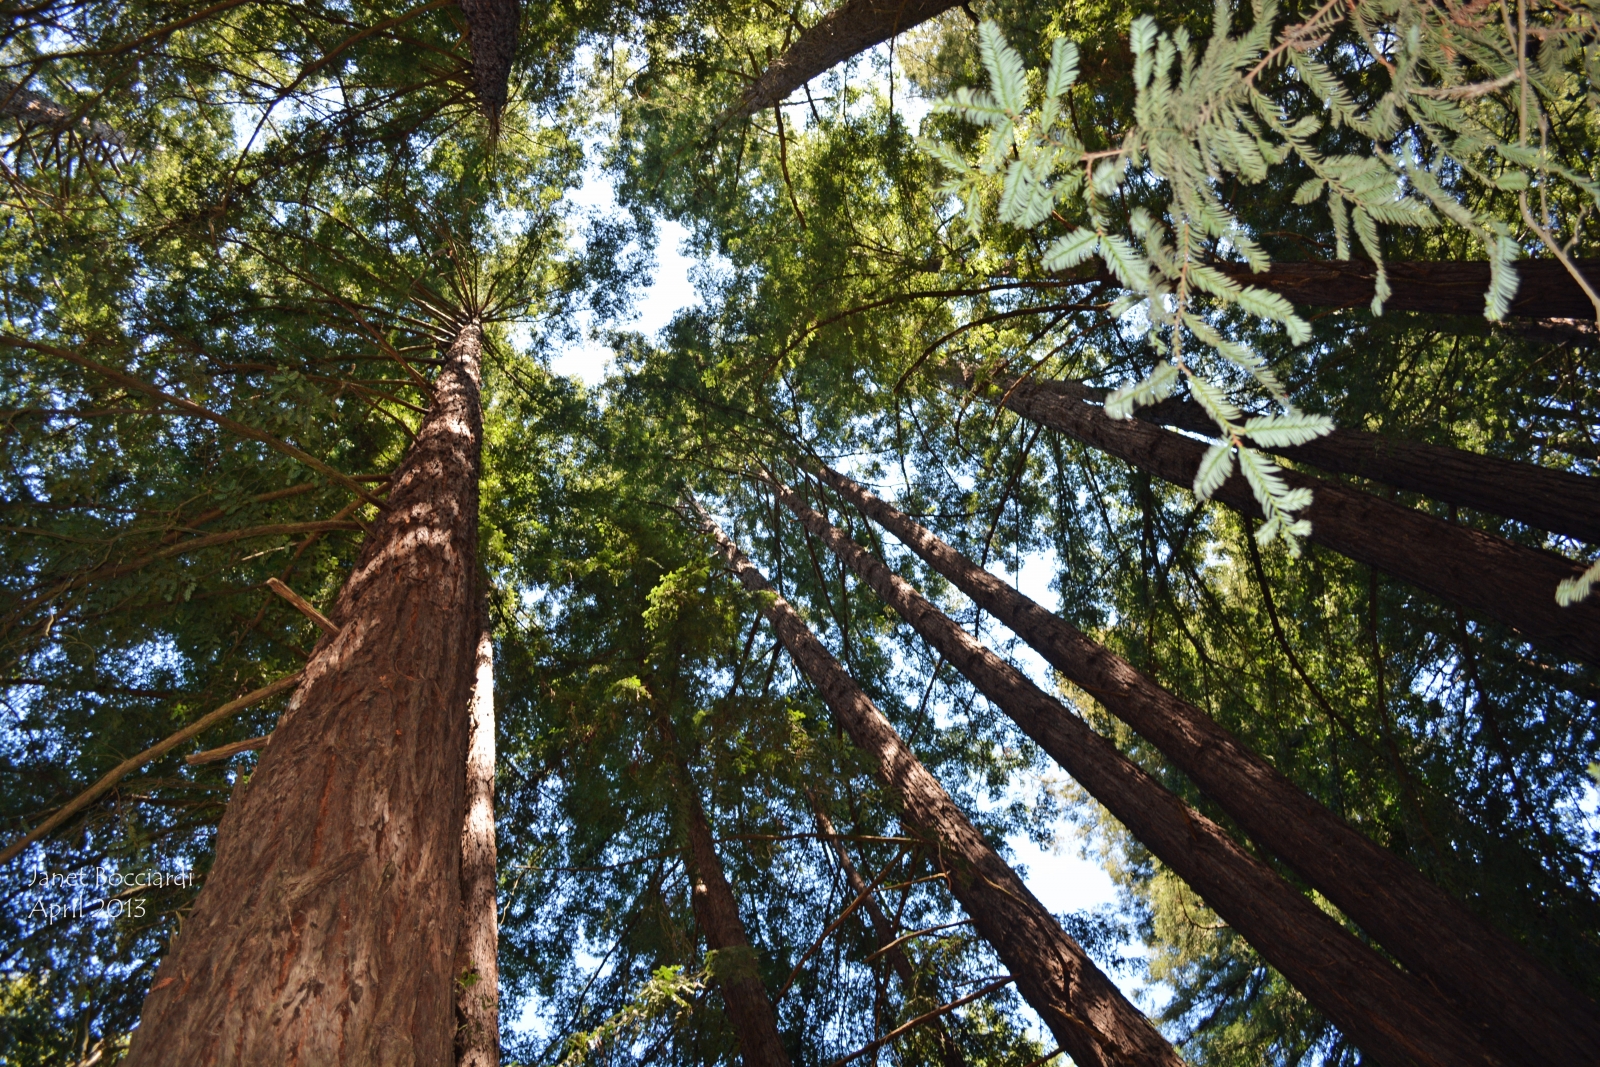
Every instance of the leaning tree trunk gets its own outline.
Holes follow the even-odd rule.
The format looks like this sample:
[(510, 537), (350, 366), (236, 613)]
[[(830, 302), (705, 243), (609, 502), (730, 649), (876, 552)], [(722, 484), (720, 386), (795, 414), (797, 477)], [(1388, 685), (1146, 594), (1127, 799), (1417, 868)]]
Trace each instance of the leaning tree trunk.
[(475, 680), (472, 693), (466, 773), (465, 814), (461, 838), (461, 925), (456, 962), (456, 1067), (499, 1067), (497, 934), (498, 920), (496, 889), (497, 859), (493, 798), (495, 762), (495, 721), (492, 635), (486, 600), (481, 600), (479, 633), (476, 648)]
[(877, 760), (880, 777), (903, 806), (903, 823), (916, 835), (924, 838), (952, 893), (1012, 975), (1020, 992), (1049, 1028), (1063, 1050), (1083, 1067), (1180, 1067), (1184, 1063), (1169, 1043), (1109, 980), (985, 840), (895, 731), (891, 724), (752, 563), (696, 503), (697, 522), (713, 540), (729, 569), (751, 593), (796, 666), (808, 677), (858, 747)]
[[(1483, 317), (1491, 270), (1486, 261), (1418, 261), (1385, 263), (1385, 270), (1393, 293), (1383, 304), (1386, 311), (1410, 311)], [(1321, 307), (1368, 307), (1375, 295), (1376, 269), (1372, 262), (1357, 260), (1274, 263), (1267, 272), (1255, 273), (1240, 264), (1216, 264), (1217, 268), (1242, 283), (1274, 292), (1299, 305)], [(1509, 312), (1511, 316), (1545, 319), (1595, 319), (1596, 308), (1564, 265), (1555, 260), (1522, 260), (1513, 265), (1520, 282)], [(1592, 287), (1600, 287), (1600, 261), (1584, 260), (1575, 264)]]
[(737, 1039), (744, 1067), (790, 1067), (790, 1061), (777, 1028), (775, 1010), (759, 975), (756, 956), (738, 912), (737, 901), (723, 871), (700, 797), (681, 755), (670, 723), (663, 715), (657, 720), (673, 766), (679, 811), (690, 845), (687, 863), (691, 884), (691, 905), (697, 923), (707, 938), (709, 969), (720, 990)]
[(460, 872), (469, 717), (479, 619), (474, 596), (481, 430), (479, 399), (482, 329), (473, 321), (460, 329), (433, 388), (432, 404), (331, 613), (339, 633), (321, 639), (248, 787), (231, 805), (218, 830), (216, 860), (195, 907), (156, 973), (127, 1062), (138, 1067), (260, 1067), (264, 1064), (371, 1067), (445, 1064), (452, 1060), (455, 1022), (454, 972), (461, 909)]
[[(902, 946), (895, 944), (897, 926), (885, 912), (852, 861), (848, 852), (825, 812), (817, 805), (815, 815), (820, 833), (830, 845), (844, 873), (851, 892), (862, 899), (881, 953), (895, 973), (908, 1000), (916, 995), (916, 975), (908, 956)], [(933, 1030), (943, 1067), (969, 1067), (943, 1016), (935, 1017), (929, 1024)]]
[(1520, 946), (1490, 928), (1394, 854), (1370, 840), (1284, 777), (1202, 710), (1172, 694), (1124, 660), (952, 548), (921, 525), (842, 474), (822, 466), (819, 476), (1035, 649), (1055, 668), (1150, 741), (1260, 844), (1274, 852), (1411, 970), (1425, 977), (1455, 1002), (1463, 1015), (1481, 1022), (1501, 1046), (1526, 1045), (1547, 1064), (1592, 1064), (1600, 1041), (1600, 1011), (1562, 978), (1547, 971)]
[(1482, 1043), (1479, 1026), (1461, 1016), (1430, 986), (1390, 965), (1259, 860), (1248, 853), (1219, 826), (1168, 791), (1080, 719), (979, 642), (785, 486), (774, 485), (777, 495), (806, 528), (853, 570), (921, 636), (1058, 763), (1159, 859), (1178, 875), (1357, 1045), (1383, 1063), (1428, 1065), (1511, 1064), (1529, 1059), (1520, 1046), (1507, 1057)]
[[(1482, 617), (1509, 624), (1529, 639), (1571, 659), (1600, 665), (1600, 602), (1592, 598), (1562, 608), (1554, 598), (1558, 583), (1581, 573), (1584, 567), (1554, 553), (1518, 546), (1502, 538), (1385, 501), (1370, 494), (1286, 469), (1282, 474), (1288, 485), (1313, 489), (1313, 503), (1300, 513), (1312, 523), (1309, 540), (1456, 604)], [(1008, 388), (999, 402), (1027, 419), (1062, 431), (1166, 481), (1190, 488), (1207, 445), (1136, 419), (1114, 420), (1099, 406), (1070, 399), (1028, 380)], [(1244, 477), (1236, 470), (1212, 497), (1247, 516), (1261, 517), (1262, 511)]]
[(961, 0), (851, 0), (825, 16), (793, 42), (777, 59), (773, 60), (746, 92), (735, 114), (750, 115), (771, 108), (807, 82), (840, 63), (958, 5)]
[[(1519, 521), (1535, 528), (1600, 545), (1600, 478), (1364, 431), (1339, 428), (1304, 445), (1264, 448), (1269, 452), (1331, 472), (1362, 477), (1448, 503)], [(1215, 438), (1219, 431), (1213, 419), (1194, 401), (1173, 398), (1136, 410), (1135, 418), (1157, 425), (1166, 425)], [(1036, 388), (1076, 402), (1101, 403), (1106, 392), (1075, 381), (1037, 380)], [(1013, 379), (1001, 383), (1007, 390), (1016, 383)]]

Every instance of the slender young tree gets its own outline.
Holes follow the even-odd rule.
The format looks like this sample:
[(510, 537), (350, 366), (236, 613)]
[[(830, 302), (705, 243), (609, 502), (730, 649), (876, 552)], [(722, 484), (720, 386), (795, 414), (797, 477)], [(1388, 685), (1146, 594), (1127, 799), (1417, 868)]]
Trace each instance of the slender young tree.
[(1548, 1064), (1581, 1064), (1600, 1043), (1600, 1010), (1507, 937), (1492, 929), (1390, 851), (1379, 846), (1301, 790), (1200, 709), (1170, 693), (1123, 659), (962, 555), (912, 519), (835, 470), (822, 465), (818, 476), (1017, 634), (1065, 676), (1146, 737), (1259, 843), (1277, 854), (1412, 971), (1423, 976), (1506, 1045), (1524, 1044)]
[(1456, 1012), (1431, 986), (1391, 966), (1235, 841), (1222, 828), (1169, 792), (1080, 719), (975, 639), (908, 584), (807, 505), (791, 488), (773, 485), (782, 503), (816, 536), (988, 698), (1069, 773), (1144, 845), (1206, 899), (1207, 903), (1361, 1047), (1384, 1060), (1422, 1064), (1517, 1063), (1531, 1054), (1519, 1040), (1489, 1044), (1482, 1024)]
[(483, 327), (474, 317), (458, 324), (433, 389), (433, 402), (330, 616), (340, 633), (322, 638), (260, 764), (219, 828), (216, 863), (195, 908), (151, 984), (128, 1060), (133, 1064), (436, 1064), (451, 1061), (456, 1029), (455, 963), (460, 933), (462, 836), (472, 693), (481, 626), (474, 593), (481, 433), (479, 396)]
[(499, 1007), (497, 871), (494, 807), (495, 731), (494, 648), (486, 598), (481, 598), (480, 621), (476, 646), (467, 753), (464, 817), (461, 839), (461, 929), (455, 964), (457, 1029), (455, 1047), (457, 1067), (499, 1067)]
[(695, 522), (712, 540), (732, 574), (750, 591), (791, 659), (816, 688), (854, 742), (877, 763), (879, 774), (901, 803), (907, 827), (926, 838), (952, 892), (1012, 974), (1020, 991), (1075, 1062), (1093, 1067), (1178, 1066), (1183, 1062), (1171, 1045), (1119, 991), (988, 844), (870, 700), (793, 609), (708, 515), (696, 509)]

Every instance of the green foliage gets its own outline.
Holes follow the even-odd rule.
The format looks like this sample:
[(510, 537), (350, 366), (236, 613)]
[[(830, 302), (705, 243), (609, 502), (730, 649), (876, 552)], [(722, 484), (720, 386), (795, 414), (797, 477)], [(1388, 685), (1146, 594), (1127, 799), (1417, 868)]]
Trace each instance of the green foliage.
[[(469, 94), (465, 50), (451, 7), (45, 3), (0, 31), (3, 73), (123, 134), (123, 146), (0, 117), (7, 223), (0, 227), (1, 647), (7, 657), (7, 726), (0, 734), (0, 819), (10, 840), (116, 763), (240, 692), (298, 668), (316, 631), (262, 585), (275, 576), (325, 607), (348, 575), (362, 532), (308, 524), (371, 517), (353, 494), (285, 455), (105, 379), (61, 351), (112, 367), (301, 449), (380, 492), (421, 417), (447, 303), (489, 318), (481, 551), (496, 620), (503, 996), (507, 1062), (716, 1064), (738, 1056), (683, 870), (685, 802), (701, 800), (755, 951), (743, 960), (773, 993), (853, 894), (815, 826), (822, 809), (905, 933), (910, 980), (890, 968), (862, 915), (844, 924), (801, 968), (776, 1010), (795, 1063), (824, 1066), (972, 988), (1000, 966), (931, 873), (932, 857), (904, 840), (894, 802), (673, 505), (690, 488), (774, 580), (990, 838), (1051, 841), (1070, 830), (1116, 877), (1121, 908), (1063, 918), (1108, 970), (1154, 989), (1163, 1027), (1197, 1064), (1356, 1063), (1360, 1054), (1183, 885), (1047, 766), (1031, 745), (782, 512), (749, 470), (796, 481), (818, 457), (869, 480), (985, 566), (1052, 569), (1061, 614), (1215, 716), (1287, 775), (1587, 990), (1600, 990), (1592, 798), (1600, 751), (1600, 677), (1315, 547), (1295, 559), (1305, 502), (1258, 449), (1305, 443), (1336, 424), (1593, 475), (1600, 386), (1586, 333), (1503, 323), (1521, 257), (1593, 257), (1596, 50), (1591, 9), (1497, 9), (1391, 1), (1276, 10), (1183, 5), (984, 3), (976, 33), (960, 9), (898, 38), (892, 91), (879, 54), (829, 73), (772, 114), (727, 120), (729, 101), (821, 8), (784, 17), (728, 0), (527, 9), (512, 102), (492, 150)], [(116, 1053), (193, 888), (153, 893), (144, 916), (41, 926), (13, 888), (0, 914), (0, 1061), (35, 1064)], [(1220, 430), (1192, 487), (1171, 487), (920, 373), (948, 360), (1098, 383), (1119, 418), (1183, 391)], [(30, 869), (113, 863), (206, 871), (215, 826), (253, 759), (189, 767), (178, 753), (143, 770), (27, 859)], [(1309, 318), (1249, 281), (1252, 269), (1305, 258), (1367, 258), (1377, 266), (1409, 259), (1490, 261), (1485, 317), (1468, 322), (1368, 309)], [(620, 329), (659, 219), (687, 226), (700, 300), (654, 339)], [(1014, 993), (952, 1012), (949, 1029), (972, 1067), (1025, 1067), (1046, 1053)], [(913, 559), (813, 486), (815, 502), (986, 642), (1009, 652), (1008, 637)], [(617, 358), (606, 381), (584, 385), (550, 372), (546, 353), (577, 334), (586, 308)], [(1081, 693), (1066, 693), (1095, 727), (1193, 805), (1221, 817), (1160, 755)], [(1400, 492), (1394, 500), (1523, 544), (1574, 555), (1589, 547)], [(1248, 478), (1270, 519), (1252, 527), (1205, 503), (1230, 472)], [(566, 196), (588, 166), (616, 180), (622, 212), (584, 217)], [(201, 740), (203, 748), (268, 732), (280, 708), (264, 705)], [(902, 1063), (942, 1063), (932, 1029), (919, 1027), (883, 1053)], [(909, 129), (905, 94), (943, 103)]]
[[(959, 88), (937, 106), (989, 129), (976, 165), (942, 140), (923, 140), (924, 149), (955, 175), (940, 191), (963, 201), (967, 228), (976, 237), (998, 180), (994, 221), (1028, 230), (1053, 219), (1070, 230), (1050, 243), (1039, 263), (1048, 271), (1065, 271), (1097, 255), (1113, 277), (1139, 301), (1143, 320), (1132, 325), (1160, 358), (1153, 373), (1108, 395), (1107, 413), (1124, 418), (1171, 393), (1179, 371), (1233, 450), (1212, 450), (1194, 489), (1206, 498), (1238, 465), (1268, 518), (1259, 533), (1265, 543), (1280, 537), (1295, 553), (1310, 524), (1293, 516), (1311, 502), (1271, 472), (1275, 461), (1250, 447), (1299, 443), (1332, 430), (1331, 420), (1296, 409), (1273, 370), (1252, 347), (1218, 329), (1217, 312), (1232, 307), (1259, 321), (1280, 325), (1294, 344), (1306, 344), (1312, 331), (1284, 298), (1223, 273), (1209, 263), (1235, 255), (1254, 273), (1270, 269), (1270, 258), (1220, 191), (1225, 184), (1259, 185), (1277, 170), (1311, 171), (1292, 197), (1298, 206), (1325, 198), (1335, 227), (1339, 259), (1350, 258), (1350, 227), (1377, 269), (1374, 315), (1390, 294), (1378, 225), (1430, 228), (1442, 214), (1482, 244), (1492, 265), (1485, 317), (1503, 319), (1517, 286), (1512, 264), (1520, 251), (1501, 203), (1468, 208), (1465, 189), (1446, 190), (1439, 175), (1455, 171), (1498, 190), (1515, 191), (1526, 228), (1571, 267), (1549, 231), (1528, 212), (1528, 172), (1482, 170), (1484, 157), (1521, 161), (1536, 173), (1548, 216), (1564, 185), (1583, 196), (1566, 224), (1573, 244), (1600, 186), (1529, 144), (1529, 124), (1543, 119), (1540, 102), (1568, 94), (1575, 47), (1594, 27), (1592, 13), (1518, 14), (1515, 26), (1400, 0), (1384, 4), (1324, 5), (1304, 21), (1275, 29), (1276, 7), (1257, 3), (1248, 31), (1233, 37), (1229, 4), (1218, 2), (1204, 47), (1182, 26), (1168, 35), (1149, 14), (1131, 22), (1133, 110), (1114, 148), (1089, 152), (1075, 135), (1065, 102), (1079, 67), (1077, 46), (1057, 38), (1038, 108), (1030, 108), (1023, 62), (992, 21), (980, 27), (980, 53), (992, 91)], [(1370, 61), (1388, 71), (1388, 87), (1376, 104), (1362, 109), (1327, 58), (1351, 44), (1334, 33), (1349, 18)], [(1245, 420), (1203, 366), (1209, 353), (1247, 374), (1284, 412)], [(1491, 96), (1515, 83), (1519, 125), (1516, 140), (1453, 102)], [(1329, 154), (1317, 139), (1327, 124), (1351, 128), (1370, 140), (1365, 154)], [(1531, 32), (1551, 43), (1539, 72), (1505, 54)], [(1586, 594), (1589, 586), (1565, 583), (1557, 595), (1562, 604)], [(1493, 80), (1464, 85), (1477, 67)], [(1213, 300), (1210, 313), (1194, 304), (1199, 295)]]

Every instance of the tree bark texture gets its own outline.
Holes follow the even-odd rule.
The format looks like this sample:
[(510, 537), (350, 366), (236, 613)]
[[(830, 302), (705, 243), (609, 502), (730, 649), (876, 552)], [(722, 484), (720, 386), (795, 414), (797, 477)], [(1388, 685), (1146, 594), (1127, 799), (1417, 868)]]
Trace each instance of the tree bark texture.
[(1592, 1064), (1600, 1041), (1600, 1009), (1508, 938), (1491, 929), (1393, 853), (1370, 840), (1288, 780), (1202, 710), (1172, 694), (1117, 655), (964, 556), (910, 518), (847, 477), (824, 466), (819, 476), (1035, 649), (1055, 668), (1152, 743), (1261, 845), (1275, 853), (1412, 971), (1430, 981), (1499, 1047), (1532, 1049), (1543, 1063), (1564, 1065)]
[(848, 0), (844, 5), (828, 14), (800, 35), (748, 88), (735, 114), (747, 116), (772, 108), (801, 86), (838, 64), (958, 5), (959, 0)]
[(778, 1031), (774, 1008), (758, 973), (756, 956), (738, 912), (737, 901), (725, 877), (698, 792), (677, 753), (676, 742), (669, 729), (663, 731), (676, 759), (681, 812), (690, 847), (689, 864), (692, 909), (711, 953), (710, 968), (720, 990), (736, 1035), (745, 1067), (789, 1067), (790, 1061)]
[[(1218, 269), (1244, 284), (1275, 292), (1297, 305), (1319, 307), (1369, 307), (1375, 292), (1376, 267), (1371, 262), (1359, 260), (1274, 263), (1268, 272), (1254, 273), (1242, 264), (1215, 264)], [(1486, 261), (1387, 262), (1385, 266), (1392, 292), (1384, 311), (1409, 311), (1483, 317), (1490, 278), (1489, 265)], [(1514, 265), (1520, 281), (1509, 314), (1517, 317), (1547, 319), (1596, 319), (1596, 308), (1565, 267), (1557, 260), (1521, 260)], [(1590, 285), (1600, 289), (1600, 260), (1583, 260), (1576, 264)]]
[(1357, 1045), (1383, 1064), (1453, 1065), (1525, 1063), (1527, 1056), (1507, 1057), (1485, 1046), (1476, 1030), (1427, 984), (1390, 965), (1234, 840), (1223, 829), (1164, 788), (1079, 718), (982, 644), (785, 486), (774, 486), (780, 499), (805, 527), (863, 579), (935, 649), (1072, 776), (1158, 858), (1201, 895), (1215, 912), (1239, 933)]
[[(815, 812), (819, 830), (832, 847), (852, 892), (858, 897), (864, 897), (863, 907), (867, 912), (879, 949), (899, 980), (905, 996), (909, 999), (917, 994), (916, 976), (908, 955), (900, 945), (893, 945), (897, 935), (896, 925), (883, 910), (875, 895), (868, 892), (868, 884), (859, 872), (825, 812), (817, 805)], [(930, 1021), (944, 1067), (967, 1067), (966, 1060), (942, 1016)]]
[(471, 57), (474, 92), (491, 123), (491, 128), (497, 132), (499, 118), (508, 100), (510, 70), (516, 55), (518, 34), (520, 26), (520, 6), (518, 0), (456, 0), (466, 22), (468, 43)]
[(72, 130), (112, 148), (121, 148), (127, 143), (123, 134), (104, 123), (79, 116), (78, 112), (37, 93), (32, 92), (11, 81), (0, 80), (0, 114), (11, 116), (22, 123), (39, 126), (57, 132)]
[(811, 681), (857, 746), (877, 760), (880, 776), (903, 805), (902, 819), (912, 834), (926, 839), (953, 895), (1014, 977), (1022, 996), (1038, 1013), (1064, 1050), (1082, 1067), (1181, 1067), (1184, 1061), (1138, 1009), (1127, 1000), (983, 838), (934, 777), (914, 755), (888, 721), (788, 603), (704, 512), (699, 513), (700, 526), (713, 540), (732, 573), (750, 591), (795, 665)]
[[(1330, 472), (1366, 478), (1447, 503), (1468, 507), (1593, 544), (1600, 544), (1600, 478), (1364, 431), (1339, 428), (1301, 446), (1263, 448), (1268, 452)], [(1190, 400), (1170, 399), (1136, 410), (1135, 418), (1152, 424), (1169, 426), (1216, 438), (1218, 427), (1199, 405)], [(1037, 380), (1036, 388), (1076, 401), (1100, 404), (1106, 391), (1072, 381)], [(1014, 380), (1003, 383), (1003, 389), (1015, 384)]]
[(218, 831), (216, 860), (198, 901), (157, 972), (133, 1038), (129, 1064), (222, 1067), (383, 1067), (450, 1063), (456, 1026), (453, 974), (461, 910), (460, 872), (470, 700), (479, 627), (474, 592), (481, 434), (479, 397), (482, 333), (475, 321), (461, 328), (434, 385), (433, 402), (330, 615), (341, 632), (321, 638), (246, 790), (231, 803)]
[(499, 1067), (497, 932), (497, 855), (494, 814), (495, 726), (493, 642), (486, 601), (480, 600), (480, 626), (476, 646), (475, 677), (471, 699), (465, 794), (465, 815), (461, 838), (461, 922), (456, 961), (456, 1064), (460, 1067)]
[[(1516, 545), (1502, 538), (1385, 501), (1371, 494), (1285, 469), (1286, 483), (1313, 489), (1313, 503), (1299, 514), (1312, 522), (1309, 540), (1460, 606), (1478, 616), (1508, 624), (1536, 643), (1572, 660), (1600, 665), (1600, 601), (1593, 598), (1562, 608), (1555, 601), (1555, 589), (1561, 580), (1581, 574), (1583, 566), (1554, 553)], [(1190, 489), (1207, 445), (1136, 419), (1114, 420), (1100, 406), (1075, 400), (1026, 380), (1003, 393), (1001, 404), (1026, 418), (1061, 431), (1173, 484)], [(1245, 478), (1237, 470), (1212, 497), (1247, 516), (1262, 517), (1261, 510)]]

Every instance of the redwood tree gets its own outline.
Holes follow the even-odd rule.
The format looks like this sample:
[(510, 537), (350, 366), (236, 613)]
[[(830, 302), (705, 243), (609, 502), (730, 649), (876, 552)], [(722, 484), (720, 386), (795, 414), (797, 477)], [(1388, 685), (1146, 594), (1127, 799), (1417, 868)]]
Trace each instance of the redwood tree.
[(1509, 1048), (1524, 1046), (1549, 1063), (1582, 1063), (1599, 1038), (1596, 1006), (1524, 950), (1293, 784), (1200, 709), (1165, 690), (1126, 661), (962, 555), (906, 515), (831, 468), (821, 468), (820, 477), (1027, 642), (1068, 679), (1144, 735), (1258, 842), (1277, 854), (1409, 968), (1424, 977)]
[(242, 797), (235, 799), (219, 831), (218, 855), (206, 887), (150, 988), (129, 1059), (134, 1064), (349, 1062), (380, 1064), (441, 1063), (452, 1059), (462, 837), (471, 702), (479, 639), (476, 552), (482, 425), (479, 396), (483, 340), (480, 321), (461, 322), (432, 388), (433, 402), (346, 584), (328, 614), (341, 630), (319, 642), (305, 677)]
[(758, 603), (786, 650), (819, 691), (852, 739), (872, 758), (904, 810), (906, 820), (934, 845), (940, 871), (983, 935), (1013, 972), (1012, 978), (1066, 1051), (1082, 1064), (1177, 1065), (1183, 1060), (1066, 933), (953, 803), (862, 690), (743, 553), (702, 510), (697, 520), (741, 584), (760, 598)]

